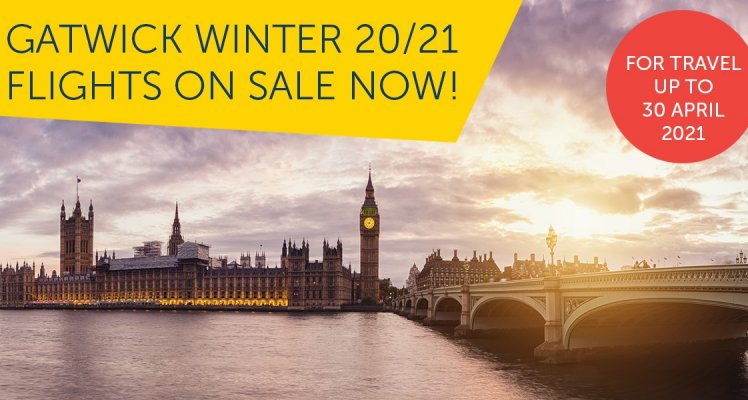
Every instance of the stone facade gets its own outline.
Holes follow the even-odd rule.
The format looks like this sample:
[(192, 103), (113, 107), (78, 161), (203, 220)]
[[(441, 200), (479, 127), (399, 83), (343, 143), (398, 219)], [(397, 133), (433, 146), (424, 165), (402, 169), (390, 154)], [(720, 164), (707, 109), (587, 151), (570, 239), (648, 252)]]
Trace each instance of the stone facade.
[(492, 252), (487, 255), (479, 256), (474, 250), (472, 259), (460, 260), (455, 249), (452, 259), (447, 260), (442, 258), (440, 250), (436, 250), (427, 257), (423, 268), (418, 275), (416, 282), (418, 291), (426, 289), (431, 289), (435, 288), (488, 282), (494, 277), (502, 273), (493, 258)]
[(177, 255), (145, 258), (121, 259), (110, 259), (103, 256), (97, 263), (95, 280), (97, 300), (99, 304), (120, 303), (149, 303), (161, 305), (272, 306), (287, 306), (285, 270), (278, 268), (225, 267), (213, 268), (209, 265), (209, 250), (207, 245), (189, 242), (178, 245)]
[(565, 260), (557, 264), (557, 270), (559, 270), (561, 275), (566, 275), (583, 273), (604, 272), (608, 272), (607, 260), (600, 264), (598, 256), (593, 257), (593, 262), (589, 263), (585, 263), (580, 261), (579, 257), (575, 255), (572, 262), (568, 262)]
[[(515, 253), (512, 266), (507, 268), (508, 272), (509, 278), (513, 280), (539, 278), (552, 275), (550, 268), (550, 264), (546, 263), (545, 259), (537, 260), (535, 254), (530, 254), (530, 258), (525, 260), (518, 259), (517, 253)], [(607, 262), (600, 263), (598, 257), (594, 257), (592, 263), (587, 263), (581, 262), (578, 256), (575, 256), (572, 262), (557, 260), (554, 270), (557, 275), (569, 275), (582, 273), (603, 272), (608, 272)]]
[(321, 262), (317, 260), (310, 262), (310, 245), (304, 239), (299, 247), (289, 239), (288, 243), (284, 240), (281, 259), (281, 267), (287, 271), (289, 288), (288, 305), (288, 310), (325, 309), (340, 309), (342, 305), (351, 303), (352, 289), (352, 276), (350, 268), (343, 267), (343, 245), (339, 239), (333, 248), (325, 239), (323, 246), (323, 258)]
[(30, 265), (26, 263), (19, 265), (18, 262), (14, 268), (7, 264), (5, 268), (0, 268), (0, 305), (21, 305), (34, 300), (35, 291), (34, 287), (35, 265)]
[(87, 220), (82, 214), (80, 201), (78, 199), (74, 210), (70, 218), (67, 219), (64, 202), (61, 208), (60, 219), (60, 275), (65, 276), (86, 274), (90, 272), (94, 264), (94, 212), (92, 202), (89, 207), (88, 216)]
[(286, 270), (280, 268), (212, 268), (208, 265), (209, 253), (208, 246), (189, 242), (179, 246), (178, 255), (119, 259), (110, 256), (106, 253), (98, 259), (93, 273), (83, 275), (47, 276), (41, 271), (38, 278), (34, 279), (34, 268), (25, 265), (15, 269), (8, 267), (0, 274), (0, 305), (8, 306), (30, 304), (91, 305), (109, 306), (116, 305), (237, 306), (281, 307), (287, 306)]
[(42, 304), (68, 304), (77, 305), (90, 304), (97, 299), (94, 285), (95, 281), (91, 275), (74, 275), (60, 276), (54, 274), (49, 277), (40, 277), (36, 280), (34, 288), (33, 303)]
[(360, 227), (360, 274), (361, 272), (360, 284), (361, 296), (364, 301), (376, 302), (380, 300), (379, 287), (379, 246), (380, 224), (380, 216), (377, 204), (375, 200), (374, 191), (371, 176), (371, 171), (369, 171), (369, 177), (365, 193), (365, 199), (362, 205), (359, 217)]
[(509, 279), (515, 280), (537, 278), (550, 275), (549, 269), (546, 263), (545, 259), (537, 260), (534, 253), (530, 254), (530, 258), (525, 260), (520, 260), (517, 253), (514, 253), (513, 262), (509, 272)]

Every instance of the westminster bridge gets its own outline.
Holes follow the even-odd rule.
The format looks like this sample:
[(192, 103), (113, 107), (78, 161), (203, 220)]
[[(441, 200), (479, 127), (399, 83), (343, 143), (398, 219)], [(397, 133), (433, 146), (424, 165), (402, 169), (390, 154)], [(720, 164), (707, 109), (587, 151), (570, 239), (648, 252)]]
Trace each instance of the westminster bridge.
[(748, 265), (711, 266), (647, 269), (563, 276), (447, 287), (418, 291), (396, 298), (391, 305), (394, 312), (428, 324), (443, 325), (456, 324), (455, 335), (509, 334), (535, 331), (544, 340), (534, 351), (536, 359), (553, 363), (574, 362), (598, 350), (627, 346), (701, 342), (745, 338), (748, 330)]

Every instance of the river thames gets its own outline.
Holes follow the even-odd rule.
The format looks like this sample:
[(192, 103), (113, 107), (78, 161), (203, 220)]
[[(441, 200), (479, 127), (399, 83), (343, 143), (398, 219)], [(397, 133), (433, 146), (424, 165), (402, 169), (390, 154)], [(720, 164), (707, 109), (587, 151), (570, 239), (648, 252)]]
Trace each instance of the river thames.
[(676, 398), (685, 399), (748, 398), (748, 354), (743, 347), (713, 356), (674, 355), (647, 360), (550, 366), (529, 361), (526, 350), (473, 339), (454, 339), (450, 335), (389, 313), (348, 313), (308, 314), (221, 312), (0, 310), (0, 399), (64, 398), (69, 399), (240, 399), (291, 399), (299, 398), (326, 399), (648, 399)]

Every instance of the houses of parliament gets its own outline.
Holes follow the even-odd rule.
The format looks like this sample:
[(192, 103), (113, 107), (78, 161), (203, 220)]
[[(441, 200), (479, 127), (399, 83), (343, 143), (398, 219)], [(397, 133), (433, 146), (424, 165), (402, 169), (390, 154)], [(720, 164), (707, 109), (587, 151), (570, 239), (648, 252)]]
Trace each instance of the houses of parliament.
[(115, 252), (94, 253), (94, 209), (92, 201), (85, 216), (78, 198), (69, 218), (63, 202), (60, 214), (60, 272), (48, 274), (43, 264), (37, 269), (36, 263), (8, 264), (0, 270), (0, 306), (86, 306), (109, 307), (144, 306), (209, 307), (263, 307), (293, 310), (336, 310), (348, 304), (379, 299), (379, 213), (370, 171), (364, 201), (359, 215), (360, 237), (360, 273), (353, 272), (350, 264), (346, 267), (343, 261), (343, 244), (339, 239), (334, 244), (324, 240), (322, 247), (322, 260), (311, 260), (311, 243), (303, 239), (299, 246), (293, 239), (284, 239), (281, 249), (280, 266), (268, 267), (264, 253), (256, 253), (254, 266), (249, 254), (242, 254), (239, 262), (228, 263), (225, 258), (211, 258), (209, 246), (195, 242), (184, 242), (177, 204), (166, 255), (161, 255), (160, 242), (148, 242), (136, 249), (133, 258), (117, 258)]

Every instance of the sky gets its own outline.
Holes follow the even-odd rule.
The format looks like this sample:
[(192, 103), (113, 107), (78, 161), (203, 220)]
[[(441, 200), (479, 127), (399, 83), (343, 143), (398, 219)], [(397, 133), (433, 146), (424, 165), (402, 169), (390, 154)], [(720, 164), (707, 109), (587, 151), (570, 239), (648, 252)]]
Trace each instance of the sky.
[(550, 258), (544, 241), (550, 224), (558, 234), (555, 258), (591, 260), (596, 255), (614, 270), (638, 260), (651, 260), (660, 266), (734, 263), (738, 250), (748, 251), (748, 140), (744, 137), (722, 155), (696, 164), (667, 164), (640, 153), (616, 130), (605, 101), (605, 73), (614, 49), (628, 30), (647, 17), (669, 9), (699, 9), (724, 20), (746, 38), (748, 34), (748, 3), (743, 1), (537, 1), (524, 3), (457, 143), (440, 143), (54, 121), (0, 118), (0, 263), (28, 260), (57, 269), (59, 262), (59, 211), (63, 199), (70, 213), (75, 203), (75, 176), (81, 176), (80, 196), (85, 208), (91, 199), (95, 209), (95, 249), (115, 251), (119, 257), (132, 256), (132, 247), (149, 240), (168, 241), (177, 200), (184, 238), (211, 244), (211, 255), (238, 258), (241, 252), (265, 250), (270, 266), (278, 265), (283, 238), (311, 240), (311, 259), (321, 258), (323, 239), (343, 240), (345, 263), (359, 269), (358, 213), (364, 198), (369, 162), (381, 216), (380, 277), (391, 277), (395, 285), (402, 286), (413, 263), (420, 268), (434, 248), (450, 254), (457, 248), (461, 257), (492, 252), (499, 267), (511, 265), (513, 254)]

